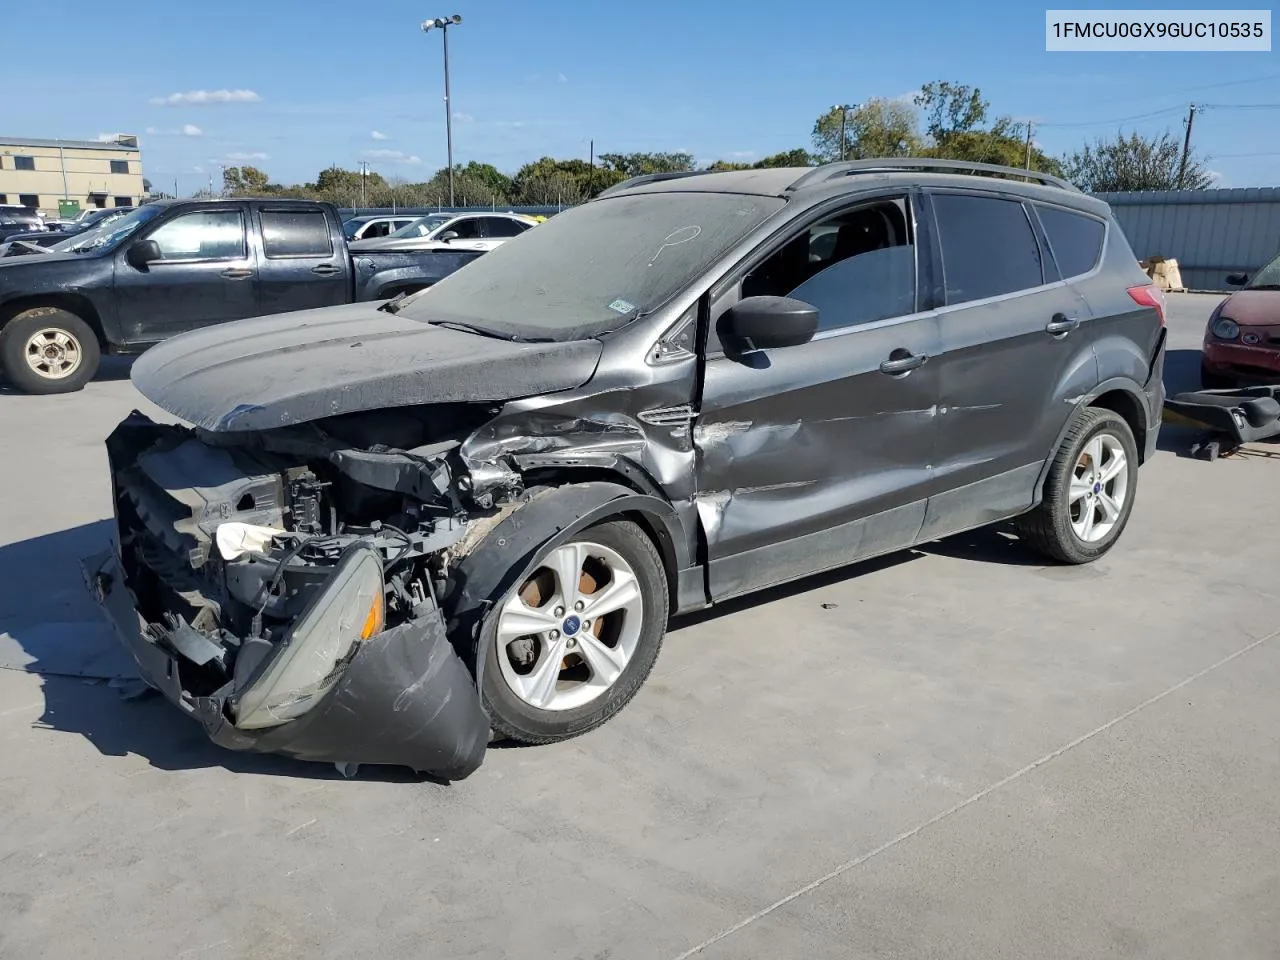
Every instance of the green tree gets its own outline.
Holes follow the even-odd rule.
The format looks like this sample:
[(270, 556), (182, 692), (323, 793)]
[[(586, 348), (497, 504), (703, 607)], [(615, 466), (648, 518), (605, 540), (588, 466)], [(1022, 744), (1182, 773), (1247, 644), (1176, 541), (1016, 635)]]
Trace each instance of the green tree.
[(225, 194), (232, 196), (239, 196), (265, 193), (269, 184), (269, 177), (261, 170), (253, 166), (227, 166), (223, 171), (223, 189)]
[(1180, 176), (1182, 145), (1168, 130), (1160, 136), (1145, 137), (1133, 131), (1128, 137), (1118, 132), (1114, 139), (1099, 138), (1064, 158), (1063, 167), (1067, 178), (1085, 192), (1104, 192), (1206, 189), (1212, 185), (1213, 178), (1205, 168), (1205, 161), (1193, 155), (1188, 157), (1185, 172)]
[(741, 170), (752, 169), (750, 164), (720, 160), (716, 160), (707, 166), (703, 168), (705, 171), (714, 172), (737, 171)]
[(812, 166), (818, 162), (816, 158), (803, 148), (795, 148), (791, 150), (781, 152), (767, 156), (751, 165), (754, 169)]
[(925, 113), (925, 131), (936, 146), (942, 146), (951, 135), (977, 130), (985, 123), (989, 110), (989, 102), (984, 99), (979, 88), (943, 81), (925, 83), (912, 102)]
[(476, 184), (482, 184), (496, 197), (503, 198), (498, 202), (504, 202), (512, 194), (512, 179), (490, 164), (471, 161), (461, 166), (455, 165), (455, 180), (459, 175)]
[(598, 157), (602, 169), (607, 171), (621, 173), (628, 177), (658, 173), (690, 171), (694, 169), (694, 159), (692, 154), (684, 152), (650, 153), (637, 152), (625, 154), (602, 154)]
[[(847, 111), (840, 106), (834, 106), (815, 121), (812, 133), (815, 158), (822, 162), (844, 159), (861, 159), (908, 156), (918, 151), (921, 145), (917, 112), (911, 104), (904, 101), (874, 98)], [(841, 144), (842, 128), (844, 133), (844, 148), (842, 153)]]

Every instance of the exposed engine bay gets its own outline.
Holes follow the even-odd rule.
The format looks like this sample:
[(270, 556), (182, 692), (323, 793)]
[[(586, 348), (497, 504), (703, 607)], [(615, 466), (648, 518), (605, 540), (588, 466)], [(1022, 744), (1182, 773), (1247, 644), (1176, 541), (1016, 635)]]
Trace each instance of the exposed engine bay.
[[(416, 411), (345, 416), (267, 431), (224, 434), (155, 423), (136, 411), (108, 439), (118, 530), (119, 563), (138, 618), (141, 641), (166, 656), (165, 676), (145, 678), (202, 720), (213, 738), (228, 746), (285, 752), (312, 759), (397, 763), (456, 779), (478, 767), (489, 734), (470, 671), (448, 642), (440, 598), (449, 588), (451, 565), (471, 546), (496, 502), (520, 496), (518, 475), (476, 496), (455, 439), (492, 414), (487, 406), (460, 405), (423, 416)], [(374, 646), (393, 661), (391, 682), (413, 696), (381, 696), (388, 703), (383, 728), (360, 706), (360, 731), (318, 744), (281, 744), (316, 724), (309, 714), (322, 700), (331, 716), (360, 674), (352, 665), (372, 658)], [(397, 724), (423, 724), (423, 710), (439, 732), (437, 748), (394, 735)], [(101, 596), (115, 585), (98, 570), (95, 588)], [(454, 720), (442, 723), (439, 714), (450, 711)]]

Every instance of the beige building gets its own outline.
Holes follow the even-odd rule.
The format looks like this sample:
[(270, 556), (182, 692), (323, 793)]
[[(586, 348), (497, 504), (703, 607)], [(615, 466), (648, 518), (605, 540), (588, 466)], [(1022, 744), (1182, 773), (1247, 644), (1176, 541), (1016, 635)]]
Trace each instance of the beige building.
[(101, 142), (0, 137), (0, 203), (34, 207), (51, 216), (72, 215), (75, 209), (137, 206), (145, 196), (140, 152), (136, 136), (120, 135), (113, 141)]

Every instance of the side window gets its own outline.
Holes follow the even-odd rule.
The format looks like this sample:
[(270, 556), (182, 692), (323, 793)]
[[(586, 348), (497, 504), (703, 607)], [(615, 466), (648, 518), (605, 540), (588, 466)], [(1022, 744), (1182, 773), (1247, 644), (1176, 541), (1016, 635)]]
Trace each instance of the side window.
[(378, 238), (386, 236), (390, 232), (389, 225), (386, 221), (376, 221), (369, 224), (362, 235), (362, 239)]
[(459, 239), (475, 239), (480, 237), (480, 218), (472, 217), (457, 220), (448, 225), (444, 232), (452, 231), (456, 233)]
[(333, 253), (328, 222), (323, 212), (318, 210), (280, 210), (262, 209), (261, 214), (264, 253), (269, 258), (310, 257), (327, 257)]
[(503, 217), (484, 218), (486, 235), (491, 238), (505, 238), (517, 236), (523, 231), (524, 225), (512, 219)]
[(1088, 272), (1096, 266), (1102, 251), (1105, 228), (1102, 222), (1092, 217), (1044, 205), (1036, 205), (1036, 210), (1047, 236), (1051, 252), (1064, 279), (1074, 277)]
[(819, 309), (819, 331), (843, 328), (916, 312), (916, 249), (905, 197), (860, 206), (814, 224), (743, 278), (742, 297), (763, 295), (788, 296), (808, 303)]
[(207, 210), (181, 215), (159, 227), (149, 237), (159, 245), (164, 260), (206, 260), (237, 259), (245, 257), (245, 231), (242, 213), (238, 210)]
[(948, 305), (968, 302), (1040, 286), (1044, 281), (1040, 249), (1022, 202), (991, 197), (951, 194), (934, 194), (932, 198), (937, 220)]

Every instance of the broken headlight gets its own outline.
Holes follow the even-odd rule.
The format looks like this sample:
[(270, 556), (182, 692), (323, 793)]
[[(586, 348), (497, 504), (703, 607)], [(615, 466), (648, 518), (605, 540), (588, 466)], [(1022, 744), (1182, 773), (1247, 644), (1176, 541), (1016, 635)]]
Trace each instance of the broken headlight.
[(257, 729), (284, 724), (309, 710), (333, 687), (358, 643), (379, 633), (385, 624), (384, 589), (381, 559), (374, 546), (358, 543), (341, 558), (328, 584), (301, 615), (254, 682), (239, 699), (235, 709), (235, 726), (244, 729)]

